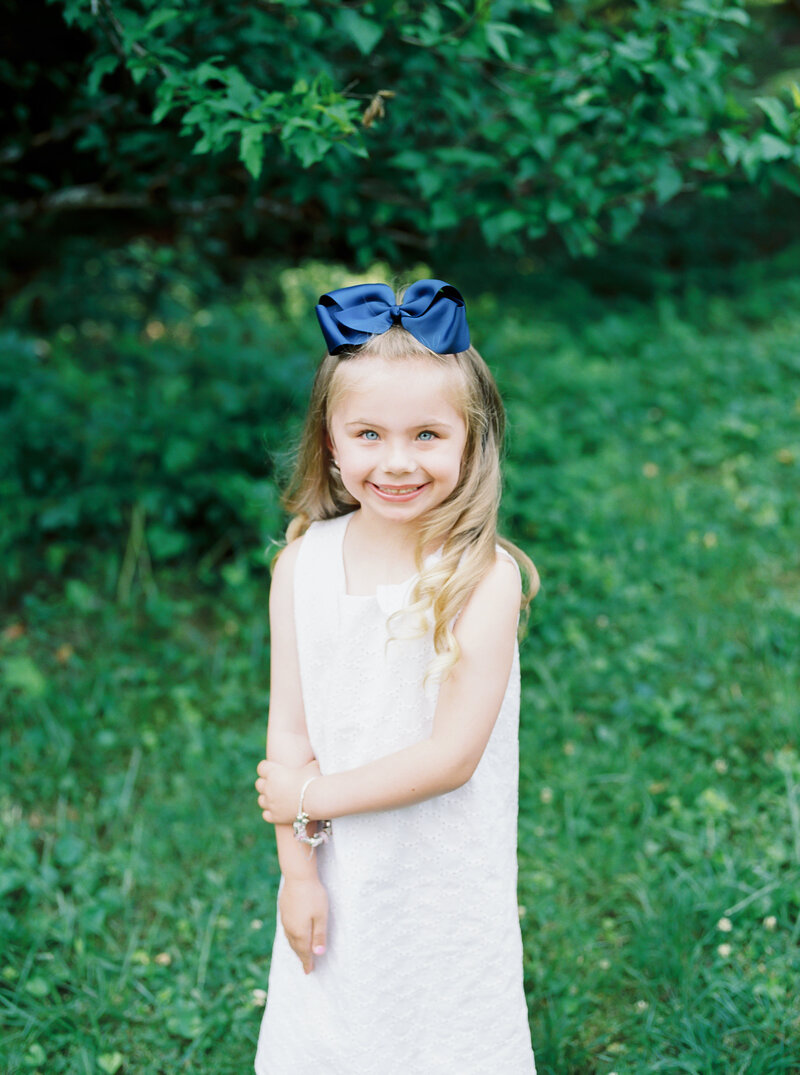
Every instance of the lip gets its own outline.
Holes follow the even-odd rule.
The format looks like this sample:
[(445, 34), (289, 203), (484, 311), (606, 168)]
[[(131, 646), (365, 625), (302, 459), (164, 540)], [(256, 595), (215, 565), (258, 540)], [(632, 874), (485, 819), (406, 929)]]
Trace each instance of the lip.
[(370, 482), (369, 485), (378, 496), (385, 501), (394, 503), (405, 502), (412, 500), (419, 496), (429, 483), (396, 485), (380, 485)]

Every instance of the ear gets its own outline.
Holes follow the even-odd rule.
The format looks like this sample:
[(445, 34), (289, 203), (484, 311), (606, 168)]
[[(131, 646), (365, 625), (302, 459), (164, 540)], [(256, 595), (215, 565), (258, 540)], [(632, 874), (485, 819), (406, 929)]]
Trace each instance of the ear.
[(336, 451), (335, 446), (329, 432), (326, 429), (325, 436), (325, 443), (332, 460), (337, 466), (338, 464), (336, 457)]

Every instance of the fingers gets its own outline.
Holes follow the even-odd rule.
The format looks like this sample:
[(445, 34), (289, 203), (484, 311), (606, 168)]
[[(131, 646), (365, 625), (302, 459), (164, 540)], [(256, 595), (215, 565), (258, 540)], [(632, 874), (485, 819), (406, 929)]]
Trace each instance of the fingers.
[(314, 956), (321, 956), (325, 954), (326, 948), (326, 937), (327, 915), (314, 918), (311, 923), (311, 927), (308, 932), (300, 933), (286, 931), (287, 941), (300, 960), (305, 974), (312, 973), (314, 966)]
[(300, 960), (305, 974), (309, 974), (313, 969), (313, 959), (311, 951), (310, 938), (310, 934), (301, 935), (294, 933), (291, 934), (287, 932), (287, 939), (292, 949)]
[(326, 939), (327, 915), (320, 915), (313, 918), (312, 923), (312, 927), (311, 948), (313, 955), (320, 956), (324, 955), (326, 950)]

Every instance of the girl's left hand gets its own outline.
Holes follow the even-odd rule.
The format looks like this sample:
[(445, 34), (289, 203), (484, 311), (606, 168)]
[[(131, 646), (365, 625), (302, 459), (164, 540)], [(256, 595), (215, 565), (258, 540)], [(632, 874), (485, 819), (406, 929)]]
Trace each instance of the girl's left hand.
[(290, 824), (296, 819), (301, 789), (309, 778), (320, 775), (320, 769), (316, 759), (299, 769), (286, 766), (263, 759), (257, 767), (259, 776), (254, 784), (258, 793), (258, 804), (261, 809), (264, 820), (274, 824)]

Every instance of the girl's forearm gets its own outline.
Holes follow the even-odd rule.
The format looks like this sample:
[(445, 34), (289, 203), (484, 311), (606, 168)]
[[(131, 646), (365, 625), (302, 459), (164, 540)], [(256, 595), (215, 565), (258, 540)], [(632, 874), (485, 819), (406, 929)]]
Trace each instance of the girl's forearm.
[(304, 797), (304, 808), (311, 819), (335, 818), (346, 815), (386, 810), (412, 804), (447, 793), (466, 783), (475, 768), (468, 758), (456, 754), (431, 737), (402, 750), (349, 771), (318, 777), (309, 786)]
[[(275, 828), (277, 851), (282, 874), (288, 880), (316, 880), (318, 875), (315, 855), (309, 855), (309, 848), (295, 839), (291, 825), (277, 824)], [(276, 732), (271, 728), (268, 735), (267, 752), (269, 758), (280, 763), (299, 767), (308, 763), (313, 757), (307, 736), (285, 732)]]
[(316, 856), (309, 853), (309, 848), (295, 839), (291, 825), (279, 824), (274, 826), (277, 846), (278, 857), (282, 875), (288, 880), (316, 880), (318, 876)]

